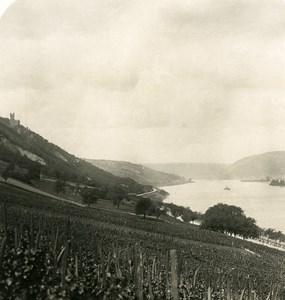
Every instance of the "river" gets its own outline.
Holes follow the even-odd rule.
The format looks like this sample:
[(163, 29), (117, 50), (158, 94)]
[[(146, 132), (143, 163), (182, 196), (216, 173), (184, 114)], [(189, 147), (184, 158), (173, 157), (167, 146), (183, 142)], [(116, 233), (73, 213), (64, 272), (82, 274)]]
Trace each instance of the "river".
[[(194, 211), (204, 212), (210, 207), (218, 203), (224, 203), (238, 206), (242, 208), (247, 216), (256, 219), (258, 226), (268, 228), (274, 228), (285, 233), (285, 187), (277, 187), (269, 186), (268, 182), (263, 183), (259, 182), (243, 182), (236, 180), (200, 180), (193, 183), (171, 186), (161, 187), (170, 194), (164, 202), (190, 207)], [(227, 185), (231, 190), (223, 190)]]

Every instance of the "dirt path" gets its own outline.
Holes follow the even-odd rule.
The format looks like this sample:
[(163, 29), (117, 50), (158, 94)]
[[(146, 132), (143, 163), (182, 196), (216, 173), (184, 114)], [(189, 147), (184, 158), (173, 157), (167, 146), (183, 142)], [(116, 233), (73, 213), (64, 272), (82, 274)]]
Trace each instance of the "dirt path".
[[(71, 204), (81, 207), (87, 207), (87, 205), (70, 200), (52, 195), (48, 193), (42, 191), (29, 185), (14, 179), (10, 178), (7, 180), (7, 184), (14, 186), (27, 191), (41, 195), (54, 199), (58, 200)], [(3, 182), (5, 182), (5, 180), (1, 177), (0, 176), (0, 181)]]
[(157, 189), (155, 188), (153, 188), (153, 191), (148, 192), (140, 194), (137, 194), (137, 196), (143, 196), (152, 194), (157, 192)]
[[(87, 205), (70, 200), (52, 195), (48, 193), (44, 192), (29, 185), (14, 179), (10, 178), (7, 180), (7, 184), (9, 184), (15, 187), (34, 193), (54, 199), (70, 204), (80, 207), (88, 207)], [(104, 208), (97, 207), (93, 205), (92, 207), (90, 208), (99, 210), (108, 211), (124, 214), (135, 215), (135, 214), (131, 212), (121, 211)], [(263, 245), (268, 247), (270, 248), (274, 248), (278, 250), (285, 251), (285, 249), (280, 247), (274, 247), (270, 245), (264, 244)], [(158, 190), (154, 189), (153, 191), (142, 194), (141, 195), (151, 194), (156, 192)], [(5, 182), (5, 181), (0, 175), (0, 182)], [(251, 242), (256, 243), (258, 242), (251, 240)], [(193, 242), (192, 239), (191, 242)]]

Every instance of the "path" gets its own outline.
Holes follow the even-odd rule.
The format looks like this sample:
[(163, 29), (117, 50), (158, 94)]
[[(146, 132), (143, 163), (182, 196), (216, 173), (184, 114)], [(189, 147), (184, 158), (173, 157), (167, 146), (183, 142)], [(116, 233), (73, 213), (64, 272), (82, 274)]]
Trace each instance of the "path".
[[(14, 186), (27, 191), (48, 197), (54, 199), (58, 200), (80, 207), (88, 207), (87, 205), (70, 200), (52, 195), (48, 193), (44, 192), (29, 185), (19, 181), (12, 178), (7, 179), (7, 183)], [(256, 244), (261, 244), (270, 248), (273, 248), (278, 250), (285, 251), (283, 247), (274, 246), (269, 244), (262, 243), (256, 240), (249, 240), (247, 241), (252, 242)], [(94, 206), (90, 206), (94, 209), (98, 209), (106, 211), (110, 211), (119, 213), (123, 213), (131, 215), (136, 215), (133, 213), (124, 211), (120, 211), (103, 208), (96, 207)], [(145, 193), (136, 196), (140, 196), (154, 193), (158, 190), (154, 188), (153, 191)], [(5, 182), (5, 181), (0, 175), (0, 182)]]
[[(70, 200), (52, 195), (48, 193), (42, 191), (29, 185), (19, 181), (12, 178), (7, 179), (7, 183), (14, 186), (30, 192), (31, 192), (48, 197), (54, 199), (58, 200), (71, 204), (82, 207), (87, 207), (87, 205)], [(5, 180), (1, 177), (0, 176), (0, 181), (3, 182), (5, 182)]]
[(148, 192), (140, 194), (137, 194), (137, 196), (143, 196), (152, 194), (157, 192), (158, 190), (159, 189), (153, 188), (153, 191)]

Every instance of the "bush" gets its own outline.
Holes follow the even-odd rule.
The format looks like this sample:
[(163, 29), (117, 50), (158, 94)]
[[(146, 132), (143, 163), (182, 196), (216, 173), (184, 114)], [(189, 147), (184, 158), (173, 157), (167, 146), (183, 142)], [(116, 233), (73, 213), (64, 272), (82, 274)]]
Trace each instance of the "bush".
[(151, 200), (152, 199), (146, 198), (140, 198), (137, 203), (135, 209), (136, 214), (143, 214), (145, 220), (146, 214), (151, 212), (151, 209), (153, 204)]
[(93, 204), (97, 203), (98, 199), (97, 191), (95, 189), (91, 188), (89, 188), (85, 187), (81, 192), (82, 200), (84, 204), (88, 204), (89, 207), (92, 203)]

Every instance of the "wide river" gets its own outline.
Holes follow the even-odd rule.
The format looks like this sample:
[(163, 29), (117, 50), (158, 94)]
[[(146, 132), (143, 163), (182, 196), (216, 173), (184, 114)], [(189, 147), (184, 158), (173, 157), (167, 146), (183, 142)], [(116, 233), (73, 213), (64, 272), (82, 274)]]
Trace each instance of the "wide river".
[[(267, 182), (263, 183), (255, 182), (243, 182), (235, 180), (201, 180), (182, 185), (162, 187), (170, 194), (164, 202), (172, 203), (188, 207), (195, 211), (204, 212), (210, 207), (218, 203), (223, 203), (238, 206), (242, 208), (247, 216), (255, 218), (258, 226), (266, 228), (274, 228), (283, 231), (285, 234), (285, 187), (276, 187), (270, 186)], [(227, 185), (231, 190), (223, 190)]]

